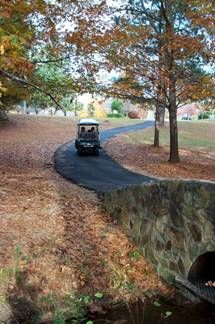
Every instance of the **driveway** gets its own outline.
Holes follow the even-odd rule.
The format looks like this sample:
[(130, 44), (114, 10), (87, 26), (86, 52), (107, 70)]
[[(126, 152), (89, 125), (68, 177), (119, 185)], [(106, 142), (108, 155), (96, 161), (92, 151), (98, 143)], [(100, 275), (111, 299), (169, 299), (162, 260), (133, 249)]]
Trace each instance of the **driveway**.
[[(69, 142), (59, 147), (55, 153), (54, 158), (55, 170), (64, 177), (72, 182), (97, 192), (107, 192), (112, 190), (130, 185), (139, 184), (145, 182), (149, 182), (154, 179), (137, 173), (134, 173), (124, 168), (108, 156), (108, 154), (102, 149), (99, 156), (88, 155), (82, 156), (77, 155), (74, 142)], [(125, 133), (132, 132), (145, 129), (154, 125), (152, 120), (137, 124), (109, 129), (101, 132), (100, 136), (102, 145), (107, 140), (120, 134)]]

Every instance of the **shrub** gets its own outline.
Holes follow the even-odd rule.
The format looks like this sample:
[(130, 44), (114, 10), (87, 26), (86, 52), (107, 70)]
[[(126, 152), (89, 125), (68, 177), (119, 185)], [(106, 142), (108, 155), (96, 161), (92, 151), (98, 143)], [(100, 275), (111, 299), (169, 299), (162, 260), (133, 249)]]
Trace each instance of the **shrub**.
[(88, 116), (90, 117), (94, 117), (95, 113), (95, 108), (93, 104), (94, 103), (89, 103), (87, 107)]
[(209, 119), (211, 115), (211, 113), (209, 112), (203, 112), (199, 114), (198, 119)]
[(124, 117), (124, 115), (120, 113), (111, 113), (107, 114), (107, 117), (110, 118), (120, 118)]
[(115, 99), (112, 101), (111, 107), (112, 113), (114, 110), (118, 112), (116, 113), (122, 114), (123, 110), (123, 102), (121, 100)]

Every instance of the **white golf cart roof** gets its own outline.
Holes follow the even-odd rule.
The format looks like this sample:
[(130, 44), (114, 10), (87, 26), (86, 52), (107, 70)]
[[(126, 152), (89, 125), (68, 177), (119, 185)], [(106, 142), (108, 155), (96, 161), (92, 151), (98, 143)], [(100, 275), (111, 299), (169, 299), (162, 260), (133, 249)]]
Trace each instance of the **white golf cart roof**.
[(78, 124), (79, 125), (99, 125), (99, 122), (98, 121), (94, 119), (87, 118), (85, 119), (81, 119)]

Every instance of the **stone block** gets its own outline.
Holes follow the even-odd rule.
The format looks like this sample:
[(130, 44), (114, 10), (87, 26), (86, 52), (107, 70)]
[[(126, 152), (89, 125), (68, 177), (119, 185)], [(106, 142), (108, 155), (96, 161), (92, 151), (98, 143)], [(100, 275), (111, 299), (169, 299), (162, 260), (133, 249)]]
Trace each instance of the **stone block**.
[(215, 183), (199, 181), (164, 180), (158, 182), (133, 186), (105, 194), (104, 203), (107, 211), (109, 211), (113, 217), (118, 218), (120, 223), (128, 235), (137, 245), (143, 248), (143, 252), (145, 256), (155, 267), (159, 275), (168, 281), (172, 281), (174, 277), (178, 275), (186, 277), (192, 264), (199, 255), (209, 251), (215, 251)]

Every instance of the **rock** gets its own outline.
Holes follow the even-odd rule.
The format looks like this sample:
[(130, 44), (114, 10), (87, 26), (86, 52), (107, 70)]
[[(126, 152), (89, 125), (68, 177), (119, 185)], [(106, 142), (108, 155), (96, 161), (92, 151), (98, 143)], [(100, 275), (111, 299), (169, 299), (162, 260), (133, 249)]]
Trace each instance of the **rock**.
[(13, 315), (10, 305), (5, 303), (0, 303), (0, 323), (8, 324), (12, 322), (13, 316)]
[(215, 184), (211, 182), (196, 181), (162, 180), (163, 181), (133, 186), (126, 188), (120, 189), (104, 195), (104, 207), (114, 219), (122, 226), (124, 230), (136, 245), (143, 249), (145, 257), (149, 260), (161, 277), (171, 283), (177, 275), (183, 276), (187, 280), (192, 265), (199, 256), (209, 251), (215, 251), (215, 219), (214, 215), (215, 201)]
[(3, 122), (8, 121), (8, 117), (6, 111), (1, 109), (0, 107), (0, 122)]

